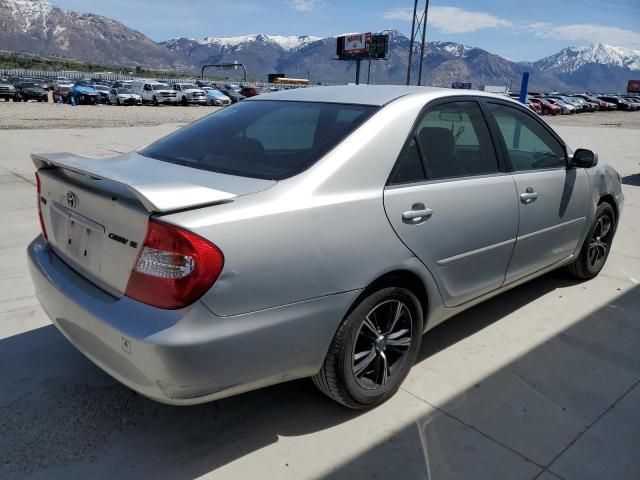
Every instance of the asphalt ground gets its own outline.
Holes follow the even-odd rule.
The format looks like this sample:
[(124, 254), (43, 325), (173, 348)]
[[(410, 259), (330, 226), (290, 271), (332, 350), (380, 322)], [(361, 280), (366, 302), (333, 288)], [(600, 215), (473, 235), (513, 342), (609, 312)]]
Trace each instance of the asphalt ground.
[[(123, 111), (149, 111), (155, 126), (125, 125), (113, 128), (113, 117), (104, 121), (103, 128), (84, 128), (89, 119), (99, 123), (119, 107), (76, 107), (36, 104), (0, 105), (0, 124), (19, 123), (12, 115), (19, 111), (29, 128), (27, 109), (42, 121), (42, 112), (51, 112), (46, 128), (0, 130), (0, 479), (219, 478), (223, 479), (390, 478), (396, 479), (552, 480), (637, 480), (640, 476), (640, 125), (640, 114), (601, 113), (551, 118), (550, 122), (573, 147), (593, 148), (624, 177), (625, 207), (607, 266), (598, 278), (580, 283), (559, 273), (548, 274), (458, 315), (425, 335), (418, 360), (398, 394), (382, 406), (366, 413), (346, 410), (321, 395), (308, 380), (297, 381), (199, 406), (170, 408), (142, 397), (111, 379), (80, 354), (53, 327), (36, 301), (26, 266), (25, 248), (39, 232), (31, 152), (66, 151), (108, 157), (146, 144), (194, 118), (174, 117), (205, 114), (208, 108), (122, 107)], [(58, 112), (69, 116), (57, 121)]]

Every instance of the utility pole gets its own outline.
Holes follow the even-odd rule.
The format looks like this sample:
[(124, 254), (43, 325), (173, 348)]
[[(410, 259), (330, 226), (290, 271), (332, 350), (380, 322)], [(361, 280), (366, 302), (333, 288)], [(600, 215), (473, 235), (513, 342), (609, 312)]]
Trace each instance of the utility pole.
[(421, 33), (420, 59), (417, 85), (422, 85), (422, 75), (426, 38), (426, 30), (429, 0), (424, 0), (424, 8), (419, 16), (418, 9), (419, 0), (414, 0), (413, 18), (412, 25), (409, 52), (409, 61), (407, 71), (407, 77), (406, 84), (411, 85), (411, 75), (414, 45), (417, 37)]

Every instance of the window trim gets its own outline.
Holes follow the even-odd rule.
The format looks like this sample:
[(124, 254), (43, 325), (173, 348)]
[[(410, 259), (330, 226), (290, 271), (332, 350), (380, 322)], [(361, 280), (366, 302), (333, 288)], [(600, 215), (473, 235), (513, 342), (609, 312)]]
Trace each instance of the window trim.
[[(506, 167), (510, 173), (519, 174), (547, 171), (568, 170), (570, 169), (568, 148), (566, 144), (558, 134), (545, 122), (536, 116), (532, 111), (518, 103), (495, 98), (488, 98), (484, 97), (480, 103), (488, 122), (491, 133), (495, 138), (494, 143), (498, 144), (504, 158)], [(544, 128), (555, 140), (559, 142), (563, 149), (565, 166), (551, 167), (539, 169), (516, 170), (511, 159), (507, 146), (497, 121), (491, 111), (489, 104), (495, 104), (512, 108), (528, 116)]]
[[(508, 164), (501, 146), (497, 141), (486, 111), (483, 105), (483, 97), (471, 95), (462, 95), (448, 96), (443, 98), (439, 98), (428, 101), (421, 109), (414, 121), (385, 183), (385, 188), (394, 188), (409, 187), (426, 184), (475, 179), (499, 176), (509, 173), (510, 160)], [(391, 183), (391, 179), (400, 160), (400, 156), (411, 140), (415, 137), (417, 128), (428, 113), (435, 108), (450, 103), (459, 103), (462, 102), (473, 102), (477, 104), (487, 127), (494, 151), (498, 164), (498, 171), (495, 172), (438, 179), (432, 179), (428, 178), (426, 161), (416, 140), (418, 154), (421, 160), (424, 176), (424, 180), (402, 183)]]

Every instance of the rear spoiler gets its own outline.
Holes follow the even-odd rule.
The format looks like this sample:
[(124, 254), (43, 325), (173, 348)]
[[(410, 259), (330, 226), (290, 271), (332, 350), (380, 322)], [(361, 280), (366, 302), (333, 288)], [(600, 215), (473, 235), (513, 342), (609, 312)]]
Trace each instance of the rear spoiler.
[[(96, 159), (69, 153), (31, 154), (36, 169), (59, 168), (71, 171), (89, 177), (94, 180), (103, 180), (123, 186), (136, 197), (149, 212), (165, 212), (223, 202), (249, 192), (242, 192), (252, 187), (253, 191), (265, 189), (272, 185), (259, 186), (254, 184), (271, 181), (250, 179), (200, 170), (157, 160), (133, 152), (121, 156), (103, 159)], [(227, 192), (215, 187), (224, 185), (241, 191), (235, 193)]]

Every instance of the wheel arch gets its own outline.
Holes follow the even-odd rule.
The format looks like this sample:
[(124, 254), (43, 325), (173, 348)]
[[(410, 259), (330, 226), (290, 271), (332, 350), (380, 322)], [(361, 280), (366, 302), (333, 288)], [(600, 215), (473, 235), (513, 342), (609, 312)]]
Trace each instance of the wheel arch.
[(609, 203), (612, 207), (614, 211), (616, 224), (617, 223), (619, 216), (619, 208), (612, 194), (607, 193), (600, 196), (597, 206), (599, 206), (603, 203)]
[(406, 288), (416, 295), (420, 303), (425, 324), (427, 320), (430, 303), (429, 294), (426, 286), (422, 278), (416, 273), (407, 269), (399, 269), (387, 272), (379, 276), (367, 285), (353, 302), (345, 315), (345, 318), (366, 298), (373, 292), (382, 288), (392, 286), (396, 286)]

